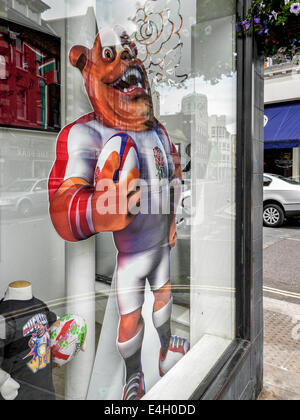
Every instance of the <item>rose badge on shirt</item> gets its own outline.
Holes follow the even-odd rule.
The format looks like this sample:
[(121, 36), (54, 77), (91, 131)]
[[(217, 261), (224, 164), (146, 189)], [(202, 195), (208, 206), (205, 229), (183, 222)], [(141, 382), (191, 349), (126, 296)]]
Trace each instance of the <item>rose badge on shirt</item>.
[(157, 177), (158, 177), (160, 181), (164, 178), (165, 178), (165, 165), (163, 153), (159, 147), (155, 147), (153, 150), (154, 154), (157, 171)]
[(23, 333), (24, 337), (31, 336), (30, 340), (28, 344), (31, 350), (30, 353), (23, 359), (33, 358), (26, 364), (32, 372), (35, 373), (45, 368), (50, 364), (51, 360), (50, 335), (48, 327), (47, 317), (43, 314), (38, 314), (31, 319), (23, 328)]

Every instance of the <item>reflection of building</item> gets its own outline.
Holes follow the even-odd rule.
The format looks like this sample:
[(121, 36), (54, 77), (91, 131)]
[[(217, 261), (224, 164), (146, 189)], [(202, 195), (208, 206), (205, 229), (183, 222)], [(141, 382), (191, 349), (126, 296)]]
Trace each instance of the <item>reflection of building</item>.
[(193, 93), (183, 98), (182, 103), (182, 110), (184, 117), (185, 130), (191, 130), (189, 138), (191, 139), (192, 147), (192, 151), (194, 158), (194, 167), (195, 175), (200, 179), (204, 178), (206, 172), (209, 153), (208, 132), (208, 100), (206, 96), (198, 93)]
[(29, 135), (9, 137), (9, 141), (5, 141), (5, 139), (0, 136), (2, 146), (1, 151), (0, 170), (2, 175), (1, 184), (5, 186), (16, 179), (35, 178), (41, 179), (43, 178), (47, 178), (50, 170), (53, 163), (52, 159), (55, 152), (54, 143), (52, 140), (53, 136), (45, 133), (43, 140), (36, 136)]
[(161, 122), (166, 125), (173, 142), (175, 143), (181, 156), (182, 166), (186, 165), (190, 159), (186, 152), (187, 146), (191, 144), (196, 168), (199, 177), (202, 178), (205, 172), (209, 153), (208, 138), (208, 107), (207, 96), (195, 93), (194, 93), (184, 97), (182, 100), (181, 109), (180, 113), (172, 115), (165, 115), (161, 117)]
[[(1, 38), (0, 67), (0, 80), (2, 88), (14, 91), (13, 99), (15, 103), (9, 112), (16, 112), (12, 122), (16, 125), (18, 120), (21, 125), (33, 128), (42, 128), (41, 94), (38, 99), (37, 96), (42, 92), (38, 86), (42, 78), (39, 66), (43, 64), (37, 60), (37, 49), (33, 46), (37, 41), (36, 37), (25, 42), (16, 38), (9, 47), (11, 60), (6, 59), (4, 49), (7, 53), (7, 41), (14, 37), (14, 33), (8, 33), (6, 39)], [(55, 140), (57, 135), (43, 132), (8, 128), (0, 131), (1, 149), (0, 162), (1, 186), (5, 186), (16, 179), (33, 178), (45, 178), (50, 171), (55, 153)], [(39, 0), (26, 1), (22, 0), (0, 0), (0, 18), (13, 22), (17, 22), (25, 27), (39, 31), (40, 38), (44, 38), (47, 46), (47, 34), (53, 34), (41, 18), (42, 13), (49, 9), (48, 5)], [(10, 75), (14, 73), (12, 66), (12, 59), (19, 69), (15, 69), (15, 77), (8, 77), (8, 70)], [(22, 89), (15, 89), (11, 84), (16, 82)], [(51, 112), (50, 118), (54, 124), (54, 112)], [(60, 110), (56, 105), (58, 118), (60, 118)], [(1, 104), (4, 105), (4, 97), (1, 93)], [(3, 20), (0, 24), (3, 30)], [(56, 125), (59, 129), (59, 119)], [(35, 126), (39, 122), (39, 127)], [(23, 77), (19, 78), (22, 73)]]
[[(57, 87), (61, 94), (61, 110), (58, 105), (50, 115), (52, 119), (58, 114), (62, 125), (82, 114), (89, 112), (91, 107), (84, 90), (81, 74), (69, 64), (68, 53), (71, 47), (78, 43), (91, 47), (94, 41), (97, 29), (94, 8), (88, 8), (85, 16), (79, 16), (53, 21), (43, 21), (41, 16), (43, 12), (50, 8), (42, 1), (36, 0), (27, 1), (21, 0), (0, 0), (0, 17), (12, 21), (16, 21), (25, 27), (32, 28), (39, 32), (35, 32), (40, 38), (45, 40), (45, 45), (50, 45), (48, 34), (59, 36), (61, 46), (60, 79), (61, 85)], [(48, 133), (39, 131), (21, 130), (16, 130), (12, 128), (8, 128), (0, 132), (1, 149), (0, 160), (1, 186), (5, 186), (16, 179), (33, 178), (41, 179), (48, 176), (55, 158), (55, 150), (57, 133)], [(40, 91), (35, 92), (31, 87), (31, 91), (22, 96), (22, 100), (16, 97), (15, 106), (11, 107), (22, 118), (27, 112), (40, 115), (35, 121), (41, 122), (41, 108), (36, 106), (37, 102), (35, 97)], [(35, 58), (36, 52), (26, 47), (26, 56), (20, 57), (20, 72), (33, 74), (33, 67), (37, 86), (41, 78)], [(0, 84), (6, 80), (8, 66), (5, 58), (0, 59)], [(13, 50), (14, 58), (17, 59), (17, 44)], [(36, 102), (25, 108), (26, 101), (26, 96), (28, 101)], [(28, 128), (39, 128), (32, 123), (27, 125)], [(13, 88), (14, 95), (18, 95), (18, 90)], [(28, 39), (27, 46), (32, 47)], [(1, 95), (1, 102), (3, 105), (3, 95)], [(61, 127), (57, 123), (56, 128)], [(26, 71), (31, 68), (32, 72)], [(33, 43), (38, 40), (34, 38)], [(4, 55), (0, 52), (0, 57)]]
[(43, 12), (51, 8), (47, 4), (40, 0), (32, 0), (29, 2), (22, 0), (0, 0), (0, 17), (4, 17), (10, 20), (24, 24), (31, 27), (33, 29), (39, 29), (42, 24), (42, 20), (41, 16)]
[(60, 90), (58, 84), (58, 72), (60, 57), (60, 43), (57, 39), (36, 31), (32, 31), (26, 27), (3, 21), (3, 25), (0, 29), (0, 56), (2, 60), (2, 69), (0, 83), (1, 100), (0, 109), (0, 125), (23, 127), (35, 129), (47, 129), (58, 130), (60, 126)]
[(86, 14), (82, 16), (76, 16), (53, 20), (48, 20), (47, 23), (55, 33), (64, 34), (65, 39), (62, 39), (62, 45), (64, 46), (65, 64), (65, 74), (66, 76), (61, 88), (65, 88), (65, 94), (68, 99), (66, 106), (66, 123), (92, 110), (91, 109), (90, 103), (86, 94), (82, 78), (80, 72), (73, 68), (69, 62), (69, 52), (74, 45), (80, 44), (90, 48), (93, 46), (98, 29), (97, 26), (95, 12), (93, 7), (89, 7)]
[(213, 115), (209, 117), (209, 136), (211, 149), (210, 160), (212, 165), (215, 169), (214, 177), (221, 179), (225, 177), (228, 169), (232, 168), (232, 137), (226, 128), (227, 124), (225, 115), (219, 116)]

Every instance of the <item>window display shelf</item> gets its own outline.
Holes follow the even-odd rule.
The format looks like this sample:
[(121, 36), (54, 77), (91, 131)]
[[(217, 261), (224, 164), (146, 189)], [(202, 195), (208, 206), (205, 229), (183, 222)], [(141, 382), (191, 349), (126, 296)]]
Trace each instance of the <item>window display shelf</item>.
[(233, 341), (224, 338), (207, 335), (204, 335), (203, 337), (180, 362), (149, 391), (143, 399), (144, 400), (188, 400), (196, 390), (198, 386), (205, 378), (216, 362), (216, 360), (219, 360), (232, 342)]

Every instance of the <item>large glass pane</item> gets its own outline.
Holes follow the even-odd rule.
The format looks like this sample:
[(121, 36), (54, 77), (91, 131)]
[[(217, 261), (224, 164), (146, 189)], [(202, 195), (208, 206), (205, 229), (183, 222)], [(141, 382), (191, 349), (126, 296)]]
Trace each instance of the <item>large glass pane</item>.
[[(189, 398), (235, 337), (235, 243), (236, 113), (237, 79), (236, 68), (235, 1), (225, 0), (220, 10), (219, 1), (189, 0), (83, 0), (6, 1), (0, 15), (0, 134), (1, 226), (0, 295), (4, 295), (9, 282), (23, 279), (32, 283), (34, 294), (59, 316), (69, 313), (83, 317), (88, 327), (87, 350), (61, 369), (52, 370), (58, 398), (114, 399), (131, 398)], [(119, 186), (126, 168), (139, 170), (141, 202), (127, 225), (121, 224), (119, 207), (105, 219), (93, 201), (100, 190), (98, 182), (109, 174), (109, 166), (102, 167), (114, 150), (122, 157), (110, 177)], [(181, 381), (190, 371), (194, 374), (182, 390)], [(94, 343), (96, 339), (97, 353), (94, 364)]]
[(202, 2), (198, 0), (197, 23), (193, 28), (193, 71), (195, 75), (193, 82), (194, 96), (203, 95), (208, 105), (201, 119), (207, 133), (206, 141), (199, 138), (198, 129), (194, 130), (195, 140), (192, 147), (192, 154), (194, 158), (193, 185), (194, 215), (192, 231), (192, 318), (193, 340), (198, 341), (204, 334), (231, 340), (235, 335), (235, 246), (236, 200), (235, 192), (236, 168), (236, 134), (237, 84), (236, 61), (235, 1), (223, 1), (221, 12), (218, 8), (218, 2), (211, 1), (208, 10)]
[[(37, 332), (33, 326), (45, 318), (36, 316), (36, 301), (29, 300), (24, 303), (25, 315), (19, 319), (20, 327), (15, 337), (13, 358), (3, 357), (2, 335), (0, 339), (0, 368), (10, 372), (13, 378), (21, 384), (18, 399), (45, 399), (86, 397), (87, 390), (82, 390), (89, 381), (94, 354), (95, 328), (89, 315), (94, 304), (87, 289), (87, 279), (90, 271), (94, 289), (94, 269), (86, 264), (86, 260), (95, 260), (93, 245), (78, 245), (78, 261), (81, 265), (82, 254), (88, 255), (84, 262), (83, 275), (79, 274), (74, 251), (56, 232), (49, 216), (48, 178), (56, 157), (56, 141), (61, 128), (80, 116), (92, 110), (83, 88), (81, 75), (74, 72), (68, 58), (69, 49), (78, 43), (93, 43), (98, 30), (92, 2), (81, 1), (78, 8), (74, 7), (74, 2), (54, 1), (5, 1), (0, 3), (0, 178), (1, 182), (0, 201), (1, 220), (0, 301), (11, 283), (22, 280), (31, 283), (34, 297), (45, 303), (58, 317), (71, 313), (85, 318), (88, 324), (88, 352), (83, 361), (78, 359), (89, 376), (74, 386), (73, 393), (68, 384), (76, 382), (73, 377), (68, 381), (65, 367), (51, 370), (48, 356), (49, 348), (45, 353), (45, 358), (36, 356), (44, 349), (34, 345)], [(72, 268), (80, 275), (83, 286), (83, 294), (65, 280), (74, 276)], [(21, 302), (9, 299), (10, 311), (16, 312)], [(4, 315), (8, 305), (6, 301), (0, 304), (0, 315)], [(49, 345), (49, 332), (44, 332), (42, 345)], [(10, 343), (6, 339), (4, 356), (11, 350)], [(34, 311), (31, 319), (25, 314)], [(18, 349), (17, 342), (25, 341)], [(84, 311), (87, 305), (91, 310)], [(53, 381), (56, 394), (53, 394)], [(72, 308), (70, 301), (75, 303)]]

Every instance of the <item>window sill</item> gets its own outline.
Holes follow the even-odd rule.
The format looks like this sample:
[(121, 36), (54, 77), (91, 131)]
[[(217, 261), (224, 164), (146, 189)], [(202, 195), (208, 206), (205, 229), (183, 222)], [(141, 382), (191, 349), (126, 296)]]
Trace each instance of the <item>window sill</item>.
[(208, 374), (225, 352), (232, 342), (232, 340), (206, 335), (205, 335), (177, 365), (150, 390), (142, 400), (189, 400), (201, 383), (206, 378)]

